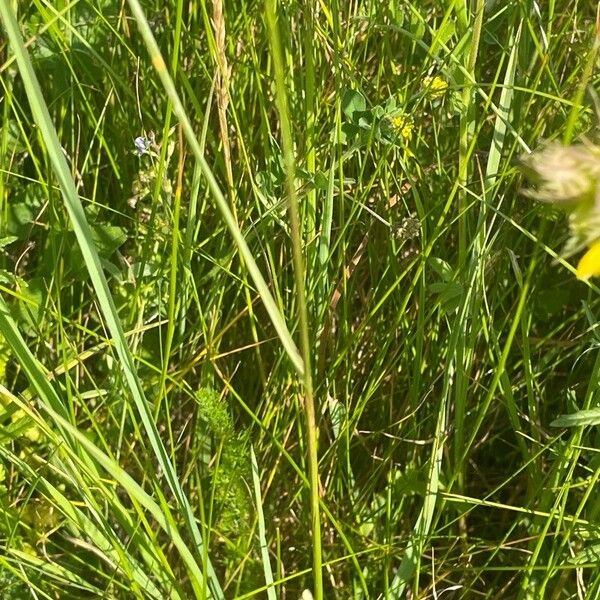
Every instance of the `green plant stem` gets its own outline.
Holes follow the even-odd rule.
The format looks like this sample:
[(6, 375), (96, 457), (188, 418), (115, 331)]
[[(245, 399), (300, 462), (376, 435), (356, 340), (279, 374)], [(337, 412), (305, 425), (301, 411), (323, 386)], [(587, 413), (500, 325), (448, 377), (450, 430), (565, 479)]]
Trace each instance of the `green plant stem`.
[(181, 123), (184, 134), (206, 180), (210, 190), (224, 221), (228, 228), (240, 252), (285, 350), (298, 373), (302, 375), (304, 368), (303, 361), (264, 279), (217, 181), (205, 158), (192, 126), (177, 92), (174, 84), (141, 6), (138, 0), (127, 0), (133, 13), (153, 63), (168, 96), (172, 102), (174, 113)]
[(475, 130), (476, 116), (472, 81), (475, 81), (474, 71), (477, 60), (483, 22), (485, 0), (477, 0), (475, 19), (473, 26), (471, 41), (466, 67), (469, 81), (465, 81), (462, 93), (462, 101), (465, 111), (460, 120), (459, 161), (459, 172), (458, 177), (461, 188), (459, 195), (459, 218), (458, 222), (459, 234), (459, 264), (461, 268), (465, 265), (467, 242), (467, 219), (466, 206), (467, 202), (466, 187), (468, 181), (471, 152), (469, 148), (471, 139)]
[(311, 353), (305, 285), (305, 272), (302, 251), (301, 229), (299, 215), (298, 199), (295, 187), (295, 167), (294, 150), (290, 123), (283, 63), (283, 53), (276, 13), (276, 0), (267, 0), (265, 4), (266, 17), (275, 77), (276, 101), (279, 114), (284, 160), (287, 192), (289, 199), (289, 210), (295, 280), (296, 286), (300, 335), (300, 345), (304, 366), (303, 382), (304, 386), (304, 405), (308, 450), (313, 561), (314, 596), (316, 600), (323, 600), (322, 560), (321, 533), (319, 497), (318, 450), (318, 431), (316, 419), (311, 366)]
[[(314, 23), (313, 2), (304, 2), (304, 17), (305, 21), (303, 47), (305, 70), (305, 98), (306, 132), (305, 152), (306, 156), (306, 167), (310, 176), (314, 177), (316, 170), (315, 127), (316, 116), (315, 112), (315, 71), (314, 48), (314, 38), (315, 32)], [(306, 227), (306, 236), (309, 241), (315, 236), (316, 216), (316, 189), (310, 189), (307, 194)]]

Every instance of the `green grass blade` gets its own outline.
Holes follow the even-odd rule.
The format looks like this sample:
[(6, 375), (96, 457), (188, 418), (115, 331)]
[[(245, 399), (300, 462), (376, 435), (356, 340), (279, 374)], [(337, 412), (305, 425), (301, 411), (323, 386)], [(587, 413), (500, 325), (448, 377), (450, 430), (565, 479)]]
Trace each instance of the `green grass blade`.
[[(183, 512), (199, 555), (203, 552), (202, 538), (191, 507), (184, 493), (179, 480), (155, 425), (136, 370), (98, 255), (93, 242), (92, 233), (84, 212), (72, 177), (40, 88), (11, 7), (3, 1), (0, 5), (0, 14), (17, 60), (32, 112), (47, 147), (49, 156), (60, 185), (66, 207), (103, 315), (113, 340), (128, 385), (144, 429), (170, 488)], [(209, 562), (208, 567), (209, 586), (216, 597), (222, 597), (221, 587)]]
[(154, 66), (173, 105), (173, 109), (182, 126), (184, 134), (200, 167), (219, 210), (236, 244), (286, 352), (295, 368), (301, 375), (304, 371), (304, 365), (301, 357), (284, 320), (255, 261), (251, 251), (205, 158), (192, 126), (177, 92), (164, 60), (140, 4), (137, 0), (127, 0), (138, 24), (139, 29), (146, 45)]
[(517, 59), (521, 30), (520, 27), (510, 39), (509, 44), (511, 51), (506, 69), (503, 85), (498, 104), (498, 112), (495, 125), (487, 162), (485, 176), (485, 183), (488, 190), (492, 190), (496, 181), (507, 133), (507, 125), (510, 121), (510, 117), (514, 95), (514, 81), (517, 64)]
[(274, 66), (276, 101), (281, 129), (286, 187), (289, 199), (289, 214), (299, 326), (302, 357), (304, 367), (303, 378), (304, 395), (303, 404), (305, 419), (305, 433), (307, 440), (307, 456), (310, 486), (311, 528), (313, 564), (314, 596), (316, 600), (323, 600), (323, 575), (321, 522), (320, 511), (318, 445), (319, 430), (316, 413), (311, 364), (312, 348), (310, 338), (306, 285), (307, 275), (304, 264), (304, 254), (307, 250), (303, 245), (299, 206), (295, 177), (296, 170), (291, 123), (287, 96), (283, 49), (281, 39), (282, 35), (277, 18), (277, 0), (267, 0), (265, 7), (268, 34)]
[(268, 546), (266, 535), (265, 520), (262, 505), (260, 482), (260, 477), (254, 449), (251, 447), (250, 451), (251, 453), (253, 488), (257, 511), (258, 525), (258, 531), (263, 569), (265, 577), (265, 582), (267, 586), (267, 596), (269, 600), (276, 600), (277, 597), (275, 592), (273, 574), (270, 562)]
[[(146, 491), (111, 458), (103, 452), (83, 434), (50, 407), (44, 407), (43, 411), (60, 427), (66, 429), (72, 437), (98, 465), (102, 467), (116, 482), (120, 484), (134, 502), (138, 503), (156, 522), (169, 536), (180, 555), (190, 574), (191, 583), (200, 595), (203, 586), (204, 578), (193, 555), (190, 551), (174, 523), (172, 516), (168, 514), (168, 510), (160, 507)], [(3, 386), (0, 386), (0, 394), (10, 399), (18, 405), (24, 407), (22, 403)], [(62, 501), (58, 498), (60, 506), (66, 511), (68, 515), (78, 520), (77, 514), (68, 506), (63, 506)], [(56, 499), (56, 491), (50, 490), (50, 494)], [(71, 457), (76, 460), (75, 456)]]

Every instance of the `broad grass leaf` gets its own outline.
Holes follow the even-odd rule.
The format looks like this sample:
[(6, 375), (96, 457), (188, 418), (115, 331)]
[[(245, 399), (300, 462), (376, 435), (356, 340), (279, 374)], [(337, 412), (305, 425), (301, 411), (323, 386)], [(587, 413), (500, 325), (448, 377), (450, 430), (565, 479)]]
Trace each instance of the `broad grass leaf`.
[(583, 410), (567, 415), (562, 415), (553, 421), (549, 424), (554, 427), (570, 427), (579, 426), (596, 425), (600, 424), (600, 408), (594, 408), (596, 409)]

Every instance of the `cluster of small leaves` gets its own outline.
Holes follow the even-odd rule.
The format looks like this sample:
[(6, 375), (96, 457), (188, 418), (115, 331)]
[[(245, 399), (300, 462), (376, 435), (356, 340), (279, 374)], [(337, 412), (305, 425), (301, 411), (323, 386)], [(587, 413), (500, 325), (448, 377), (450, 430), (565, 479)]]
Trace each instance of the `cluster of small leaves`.
[(3, 600), (23, 600), (30, 597), (30, 592), (28, 586), (9, 570), (0, 567), (0, 588)]
[(398, 104), (396, 98), (392, 97), (382, 105), (376, 105), (369, 109), (365, 96), (357, 90), (347, 90), (342, 97), (342, 107), (346, 120), (342, 126), (343, 142), (358, 147), (364, 146), (372, 139), (387, 144), (401, 145), (412, 136), (413, 124), (412, 119)]
[(196, 394), (196, 398), (198, 407), (198, 415), (202, 421), (206, 424), (211, 433), (221, 440), (227, 439), (232, 436), (234, 432), (232, 420), (225, 402), (212, 388), (205, 387), (198, 390)]
[[(439, 113), (444, 98), (449, 90), (449, 84), (445, 78), (437, 75), (424, 77), (419, 92), (407, 100), (392, 95), (385, 102), (371, 106), (364, 94), (356, 90), (346, 90), (342, 97), (342, 108), (345, 118), (342, 128), (342, 142), (354, 148), (359, 148), (373, 141), (405, 148), (411, 140), (417, 123), (416, 115), (424, 117), (425, 113), (418, 104), (423, 100), (432, 106)], [(458, 95), (453, 91), (449, 96), (448, 108), (449, 116), (460, 113), (462, 108), (456, 105)]]
[(226, 535), (237, 533), (249, 527), (250, 511), (250, 500), (248, 495), (249, 469), (249, 459), (245, 435), (236, 433), (226, 401), (212, 388), (204, 387), (197, 391), (196, 396), (200, 426), (204, 425), (213, 438), (213, 445), (218, 454), (218, 462), (215, 469), (211, 471), (212, 483), (216, 491), (215, 498), (219, 512), (219, 528)]

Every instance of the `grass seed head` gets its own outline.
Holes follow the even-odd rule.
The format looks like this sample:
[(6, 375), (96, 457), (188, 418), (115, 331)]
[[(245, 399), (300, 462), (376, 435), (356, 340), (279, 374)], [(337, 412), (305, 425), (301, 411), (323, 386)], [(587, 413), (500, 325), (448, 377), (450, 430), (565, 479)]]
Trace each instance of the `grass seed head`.
[(564, 204), (566, 208), (575, 208), (580, 204), (596, 198), (600, 180), (600, 148), (591, 144), (580, 144), (565, 146), (556, 142), (550, 142), (531, 153), (520, 157), (520, 164), (523, 171), (534, 186), (523, 191), (526, 195), (544, 202)]
[(600, 147), (588, 142), (565, 146), (557, 142), (549, 142), (529, 154), (520, 157), (519, 162), (522, 170), (532, 185), (522, 192), (527, 196), (543, 202), (555, 205), (569, 213), (570, 237), (562, 254), (568, 256), (588, 246), (588, 251), (581, 259), (577, 268), (577, 275), (581, 280), (600, 275)]

